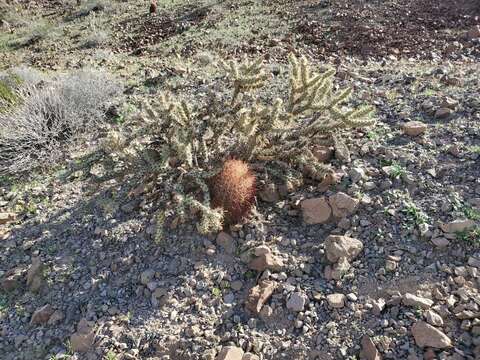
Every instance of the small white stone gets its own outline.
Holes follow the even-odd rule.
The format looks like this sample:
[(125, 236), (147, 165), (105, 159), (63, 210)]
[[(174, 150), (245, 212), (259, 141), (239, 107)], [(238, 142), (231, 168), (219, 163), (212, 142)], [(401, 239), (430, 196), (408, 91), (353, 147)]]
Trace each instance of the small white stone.
[(425, 314), (425, 317), (428, 323), (432, 325), (441, 327), (444, 323), (442, 317), (438, 314), (432, 310), (428, 310)]
[(327, 295), (327, 300), (329, 304), (332, 308), (343, 308), (345, 305), (345, 300), (346, 298), (344, 294), (337, 293), (333, 294)]

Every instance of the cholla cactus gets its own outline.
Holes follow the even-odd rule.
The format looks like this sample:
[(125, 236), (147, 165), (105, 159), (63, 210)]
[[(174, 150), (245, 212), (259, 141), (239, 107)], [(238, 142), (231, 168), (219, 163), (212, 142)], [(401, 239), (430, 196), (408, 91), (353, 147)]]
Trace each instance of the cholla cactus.
[[(238, 64), (232, 61), (222, 64), (233, 84), (233, 94), (229, 104), (220, 104), (213, 96), (211, 103), (199, 108), (190, 107), (186, 102), (164, 94), (154, 105), (146, 105), (143, 118), (149, 125), (145, 133), (152, 134), (150, 143), (160, 156), (155, 168), (162, 176), (163, 185), (175, 194), (178, 215), (186, 217), (188, 211), (202, 213), (198, 231), (204, 233), (218, 230), (222, 226), (224, 213), (229, 213), (230, 209), (212, 209), (211, 198), (219, 197), (210, 193), (208, 185), (220, 171), (228, 158), (265, 163), (265, 167), (275, 176), (282, 176), (296, 171), (320, 180), (332, 172), (331, 166), (318, 162), (312, 152), (313, 145), (334, 145), (340, 142), (341, 131), (348, 128), (361, 127), (373, 124), (370, 115), (373, 110), (370, 106), (356, 109), (345, 109), (341, 107), (352, 94), (351, 88), (334, 94), (333, 87), (334, 70), (317, 73), (312, 71), (305, 57), (299, 60), (292, 55), (289, 59), (291, 67), (288, 97), (284, 100), (279, 98), (270, 103), (262, 102), (259, 97), (255, 97), (255, 91), (265, 86), (268, 78), (260, 60)], [(215, 187), (211, 187), (210, 191), (215, 192)]]
[(238, 64), (233, 61), (225, 62), (221, 62), (224, 69), (229, 75), (232, 78), (234, 90), (231, 105), (235, 105), (239, 99), (243, 94), (263, 87), (268, 77), (262, 66), (262, 59), (260, 58), (252, 62), (246, 60), (243, 64)]
[[(158, 150), (160, 159), (156, 165), (156, 170), (170, 177), (163, 184), (169, 184), (170, 190), (175, 194), (176, 212), (181, 218), (185, 218), (189, 213), (200, 212), (201, 218), (198, 228), (199, 232), (206, 233), (217, 231), (223, 227), (223, 209), (212, 209), (210, 202), (210, 195), (207, 182), (220, 170), (223, 156), (227, 153), (226, 148), (220, 144), (219, 139), (224, 137), (221, 133), (226, 130), (212, 123), (208, 124), (195, 110), (190, 108), (185, 101), (178, 101), (164, 93), (155, 107), (146, 105), (144, 117), (151, 124), (149, 132), (153, 132), (155, 136), (152, 142), (152, 147)], [(194, 190), (200, 192), (201, 201), (197, 200), (194, 193), (190, 193), (185, 189), (184, 184), (194, 184)]]
[[(289, 57), (291, 68), (289, 86), (289, 94), (285, 104), (279, 97), (270, 105), (262, 105), (258, 103), (238, 111), (236, 117), (241, 140), (246, 144), (244, 158), (268, 161), (285, 161), (300, 169), (309, 168), (309, 173), (315, 177), (321, 179), (331, 170), (329, 166), (318, 162), (311, 151), (311, 144), (332, 145), (339, 141), (339, 132), (343, 129), (370, 125), (375, 122), (369, 117), (374, 108), (366, 106), (355, 109), (342, 110), (339, 106), (349, 99), (352, 93), (352, 89), (343, 90), (337, 94), (332, 93), (334, 70), (328, 70), (321, 74), (317, 74), (311, 70), (308, 62), (304, 57), (300, 61), (293, 54)], [(230, 63), (230, 69), (229, 74), (233, 74), (234, 92), (232, 98), (232, 104), (243, 89), (250, 89), (247, 85), (253, 82), (256, 88), (261, 86), (264, 76), (264, 72), (260, 65), (247, 68), (253, 70), (244, 77), (246, 85), (242, 85), (241, 66)]]

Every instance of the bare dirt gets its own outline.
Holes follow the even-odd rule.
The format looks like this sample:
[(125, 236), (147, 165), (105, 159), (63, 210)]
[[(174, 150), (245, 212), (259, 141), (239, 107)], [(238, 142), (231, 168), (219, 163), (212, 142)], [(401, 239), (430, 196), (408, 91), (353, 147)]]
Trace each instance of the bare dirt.
[(363, 57), (385, 57), (389, 55), (426, 59), (449, 55), (448, 46), (457, 41), (465, 45), (464, 52), (479, 56), (479, 48), (461, 38), (465, 31), (480, 23), (480, 2), (473, 0), (421, 0), (387, 1), (379, 0), (369, 1), (357, 0), (349, 1), (341, 0), (339, 1), (314, 1), (302, 5), (297, 15), (299, 20), (296, 29), (306, 44), (316, 47), (318, 53), (324, 56), (334, 53), (340, 55), (355, 55)]

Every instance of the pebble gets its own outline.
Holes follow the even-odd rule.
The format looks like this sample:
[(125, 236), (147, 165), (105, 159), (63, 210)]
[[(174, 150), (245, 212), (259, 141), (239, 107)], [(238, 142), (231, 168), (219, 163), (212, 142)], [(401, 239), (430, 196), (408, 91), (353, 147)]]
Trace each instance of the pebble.
[(434, 326), (438, 326), (439, 327), (443, 326), (443, 320), (441, 316), (432, 310), (428, 310), (425, 314), (425, 317), (428, 323)]
[(426, 124), (419, 121), (409, 121), (403, 125), (403, 132), (407, 135), (413, 137), (415, 137), (421, 135), (425, 133), (427, 129), (427, 125)]
[(346, 298), (344, 294), (336, 293), (332, 294), (327, 295), (327, 301), (329, 305), (333, 308), (342, 308), (345, 306), (345, 302)]
[(291, 294), (287, 301), (286, 305), (288, 309), (297, 312), (303, 311), (308, 298), (304, 293), (300, 292), (296, 292)]
[(445, 107), (444, 107), (437, 109), (434, 116), (435, 118), (440, 120), (442, 119), (446, 119), (452, 115), (453, 114), (453, 110), (449, 108)]

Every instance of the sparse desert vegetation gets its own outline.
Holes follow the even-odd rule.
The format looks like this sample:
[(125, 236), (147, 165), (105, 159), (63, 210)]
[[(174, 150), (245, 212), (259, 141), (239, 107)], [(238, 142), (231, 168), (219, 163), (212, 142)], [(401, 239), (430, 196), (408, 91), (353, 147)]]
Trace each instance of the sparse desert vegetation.
[[(113, 78), (104, 73), (92, 70), (86, 69), (71, 74), (61, 75), (54, 79), (35, 83), (27, 76), (23, 77), (19, 71), (13, 72), (11, 76), (6, 75), (4, 83), (5, 94), (3, 97), (6, 104), (0, 116), (0, 156), (1, 174), (8, 175), (26, 172), (40, 167), (51, 166), (57, 160), (63, 157), (69, 146), (92, 137), (97, 133), (108, 109), (108, 105), (120, 92), (120, 87)], [(16, 80), (18, 84), (17, 88), (9, 87), (8, 82), (9, 78)]]
[(0, 360), (61, 359), (242, 360), (311, 359), (476, 359), (480, 357), (480, 89), (480, 6), (476, 0), (432, 1), (263, 0), (49, 1), (0, 1)]

